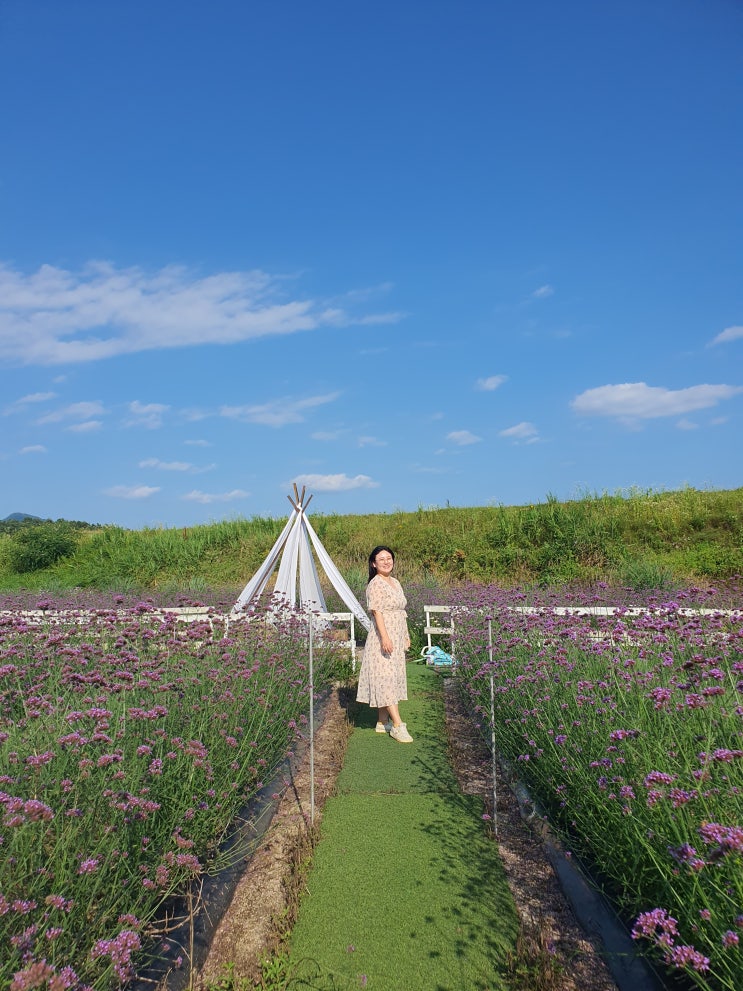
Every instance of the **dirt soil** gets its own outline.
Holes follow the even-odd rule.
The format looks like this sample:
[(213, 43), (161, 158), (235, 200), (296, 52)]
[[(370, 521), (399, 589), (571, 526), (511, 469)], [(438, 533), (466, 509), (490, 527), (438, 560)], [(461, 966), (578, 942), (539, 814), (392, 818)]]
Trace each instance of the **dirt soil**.
[[(235, 977), (259, 981), (262, 963), (279, 944), (283, 933), (290, 929), (302, 887), (301, 863), (308, 857), (326, 799), (333, 793), (351, 728), (346, 714), (354, 695), (341, 688), (333, 694), (314, 742), (315, 802), (314, 829), (307, 830), (310, 820), (310, 760), (308, 751), (295, 772), (260, 846), (251, 858), (213, 938), (208, 956), (193, 986), (198, 987), (221, 980), (228, 966)], [(521, 919), (522, 943), (532, 960), (541, 953), (552, 963), (551, 991), (618, 991), (601, 957), (601, 946), (581, 928), (567, 902), (537, 834), (522, 817), (515, 795), (502, 777), (497, 780), (497, 840), (504, 868)], [(491, 816), (493, 784), (489, 752), (471, 719), (466, 715), (455, 685), (449, 678), (445, 682), (446, 717), (452, 763), (464, 793), (480, 795)]]

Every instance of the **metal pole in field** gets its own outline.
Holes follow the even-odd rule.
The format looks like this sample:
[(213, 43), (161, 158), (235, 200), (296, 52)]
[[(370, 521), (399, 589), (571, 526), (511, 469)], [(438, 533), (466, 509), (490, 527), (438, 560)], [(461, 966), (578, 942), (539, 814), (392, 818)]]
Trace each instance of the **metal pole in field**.
[(309, 723), (310, 745), (310, 814), (311, 824), (314, 825), (315, 803), (314, 753), (314, 679), (313, 656), (313, 637), (314, 619), (313, 614), (309, 611)]
[(491, 733), (492, 770), (493, 790), (493, 826), (496, 836), (498, 831), (497, 824), (497, 767), (495, 723), (494, 688), (494, 676), (492, 668), (493, 660), (493, 650), (492, 619), (488, 618), (488, 654), (490, 666), (490, 711)]

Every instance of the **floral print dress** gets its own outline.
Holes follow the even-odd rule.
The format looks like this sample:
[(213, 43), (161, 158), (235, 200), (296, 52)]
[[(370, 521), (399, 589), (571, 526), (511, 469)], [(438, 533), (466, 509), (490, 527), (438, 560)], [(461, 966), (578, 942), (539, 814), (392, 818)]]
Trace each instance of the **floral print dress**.
[(407, 699), (407, 687), (405, 654), (408, 638), (406, 600), (403, 590), (397, 579), (392, 578), (389, 582), (380, 576), (375, 576), (367, 585), (366, 596), (368, 611), (382, 615), (385, 627), (393, 645), (393, 651), (390, 655), (383, 654), (376, 623), (373, 622), (366, 641), (359, 675), (357, 701), (366, 703), (373, 707), (384, 707)]

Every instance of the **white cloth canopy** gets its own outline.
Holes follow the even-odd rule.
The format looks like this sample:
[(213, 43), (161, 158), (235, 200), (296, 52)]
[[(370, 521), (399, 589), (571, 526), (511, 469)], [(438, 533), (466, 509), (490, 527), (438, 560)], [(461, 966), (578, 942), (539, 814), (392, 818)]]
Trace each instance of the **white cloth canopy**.
[(312, 552), (313, 548), (323, 569), (346, 606), (366, 629), (370, 629), (370, 620), (323, 546), (307, 518), (306, 512), (311, 496), (305, 501), (305, 488), (300, 495), (295, 484), (294, 488), (295, 500), (289, 498), (293, 508), (285, 527), (261, 566), (245, 587), (232, 609), (232, 615), (240, 613), (263, 592), (277, 563), (281, 559), (274, 591), (293, 607), (297, 607), (297, 573), (299, 577), (299, 605), (303, 608), (315, 612), (327, 612), (326, 606)]

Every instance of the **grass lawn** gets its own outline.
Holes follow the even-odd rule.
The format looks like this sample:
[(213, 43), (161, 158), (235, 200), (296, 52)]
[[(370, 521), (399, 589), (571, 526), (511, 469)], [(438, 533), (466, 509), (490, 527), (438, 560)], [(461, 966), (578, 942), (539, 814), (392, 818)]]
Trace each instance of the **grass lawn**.
[(464, 988), (491, 991), (506, 987), (502, 977), (506, 953), (513, 949), (517, 928), (516, 914), (494, 842), (484, 833), (481, 800), (460, 794), (446, 754), (441, 676), (422, 666), (408, 666), (410, 702), (402, 704), (401, 711), (416, 742), (405, 746), (374, 732), (375, 713), (360, 705), (352, 715), (354, 727), (336, 794), (325, 806), (320, 840), (307, 881), (307, 890), (290, 943), (291, 961), (300, 986), (323, 988), (367, 988), (379, 991), (460, 991)]

